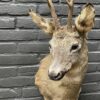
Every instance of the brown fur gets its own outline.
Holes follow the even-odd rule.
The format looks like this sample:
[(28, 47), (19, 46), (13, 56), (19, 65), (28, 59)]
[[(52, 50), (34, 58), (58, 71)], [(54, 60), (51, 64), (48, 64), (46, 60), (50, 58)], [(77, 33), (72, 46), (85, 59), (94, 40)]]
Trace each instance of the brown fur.
[[(86, 39), (85, 34), (90, 31), (94, 24), (94, 16), (95, 18), (94, 10), (93, 6), (91, 4), (87, 4), (84, 8), (81, 13), (77, 18), (75, 22), (75, 26), (73, 26), (73, 28), (71, 32), (69, 32), (65, 26), (60, 27), (56, 32), (54, 27), (55, 27), (53, 23), (49, 21), (49, 22), (45, 19), (38, 15), (32, 11), (29, 13), (32, 17), (33, 21), (41, 28), (46, 32), (52, 34), (53, 34), (51, 41), (51, 43), (50, 44), (54, 50), (55, 44), (57, 48), (53, 51), (52, 49), (49, 54), (40, 62), (40, 66), (38, 71), (36, 75), (35, 76), (35, 83), (39, 88), (40, 91), (44, 98), (44, 100), (78, 100), (79, 94), (81, 90), (81, 86), (87, 69), (88, 57), (88, 52), (87, 43)], [(63, 78), (58, 81), (51, 80), (48, 75), (48, 70), (49, 70), (51, 65), (54, 60), (54, 57), (53, 52), (56, 53), (58, 52), (57, 57), (62, 56), (59, 58), (62, 58), (60, 64), (64, 64), (63, 62), (67, 63), (66, 62), (66, 60), (69, 64), (69, 58), (71, 62), (71, 60), (75, 60), (75, 63), (74, 63), (70, 62), (71, 63), (72, 63), (72, 66), (70, 67), (68, 65), (62, 66), (65, 68), (69, 67), (67, 70), (68, 71), (64, 76)], [(80, 51), (74, 52), (76, 53), (68, 54), (70, 53), (69, 49), (75, 42), (77, 42), (82, 45)], [(60, 66), (56, 66), (57, 69)], [(60, 55), (60, 53), (62, 54), (64, 55)], [(59, 64), (59, 60), (58, 58), (58, 62)], [(56, 72), (56, 68), (54, 71)], [(64, 50), (65, 48), (66, 50)], [(65, 51), (67, 50), (67, 52)], [(52, 70), (52, 67), (51, 68)]]
[(49, 53), (41, 62), (40, 67), (35, 77), (35, 84), (38, 86), (41, 93), (46, 99), (44, 100), (77, 100), (81, 89), (80, 87), (82, 83), (82, 81), (84, 77), (85, 73), (87, 69), (88, 56), (87, 55), (87, 50), (86, 43), (83, 48), (81, 55), (80, 53), (80, 58), (79, 62), (72, 67), (74, 68), (70, 70), (64, 77), (64, 78), (59, 81), (53, 81), (49, 79), (48, 75), (48, 71), (50, 64), (52, 60), (52, 57)]
[(82, 10), (81, 14), (77, 17), (75, 22), (77, 29), (81, 34), (82, 32), (85, 33), (91, 30), (91, 29), (94, 25), (95, 9), (94, 11), (93, 5), (92, 7), (91, 4), (87, 4), (83, 10)]

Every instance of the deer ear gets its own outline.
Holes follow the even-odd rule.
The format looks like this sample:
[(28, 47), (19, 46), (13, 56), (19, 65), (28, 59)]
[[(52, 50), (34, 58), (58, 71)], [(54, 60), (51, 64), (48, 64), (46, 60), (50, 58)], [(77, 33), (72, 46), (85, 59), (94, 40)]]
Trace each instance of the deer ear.
[(81, 14), (76, 18), (75, 22), (76, 30), (80, 33), (86, 33), (90, 31), (94, 25), (95, 11), (94, 6), (92, 4), (88, 3), (88, 5), (87, 3), (81, 12)]
[(34, 12), (35, 11), (29, 10), (29, 14), (32, 18), (33, 22), (37, 24), (37, 26), (38, 26), (46, 33), (48, 33), (52, 35), (55, 29), (54, 25), (52, 21), (42, 17)]

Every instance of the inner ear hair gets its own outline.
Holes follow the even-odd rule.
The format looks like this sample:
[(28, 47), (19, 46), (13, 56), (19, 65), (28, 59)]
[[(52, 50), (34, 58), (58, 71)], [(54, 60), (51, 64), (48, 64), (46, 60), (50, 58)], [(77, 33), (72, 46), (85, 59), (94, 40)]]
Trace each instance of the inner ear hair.
[(85, 6), (78, 17), (77, 17), (75, 21), (75, 25), (78, 32), (79, 31), (81, 33), (86, 33), (90, 31), (94, 25), (95, 11), (94, 6), (91, 4), (89, 3), (85, 5)]

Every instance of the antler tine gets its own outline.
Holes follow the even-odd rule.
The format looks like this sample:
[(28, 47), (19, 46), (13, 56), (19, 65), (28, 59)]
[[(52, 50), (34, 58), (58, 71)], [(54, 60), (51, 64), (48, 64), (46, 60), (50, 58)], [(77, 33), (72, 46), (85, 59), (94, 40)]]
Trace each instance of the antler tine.
[(52, 0), (48, 0), (48, 5), (50, 9), (52, 17), (53, 17), (53, 21), (55, 25), (55, 28), (58, 29), (60, 25), (58, 17), (56, 13), (55, 8), (52, 2)]
[(68, 18), (67, 27), (68, 31), (72, 31), (72, 20), (73, 10), (74, 0), (66, 0), (68, 5), (68, 9), (69, 7), (68, 12)]

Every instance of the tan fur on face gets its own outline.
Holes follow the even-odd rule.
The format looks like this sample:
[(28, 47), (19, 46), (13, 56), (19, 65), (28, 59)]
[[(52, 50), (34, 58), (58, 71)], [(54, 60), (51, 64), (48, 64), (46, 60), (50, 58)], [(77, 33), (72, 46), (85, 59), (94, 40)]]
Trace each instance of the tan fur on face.
[(50, 53), (53, 57), (53, 60), (51, 64), (49, 69), (49, 73), (51, 72), (58, 73), (62, 71), (63, 72), (70, 70), (73, 64), (76, 63), (79, 58), (80, 54), (81, 53), (77, 50), (76, 52), (72, 51), (71, 50), (72, 46), (75, 44), (76, 44), (80, 47), (77, 49), (81, 49), (82, 42), (82, 38), (80, 36), (77, 32), (73, 32), (71, 33), (67, 31), (65, 30), (67, 29), (63, 29), (63, 30), (58, 31), (54, 33), (52, 39), (50, 40), (51, 50), (50, 48)]

